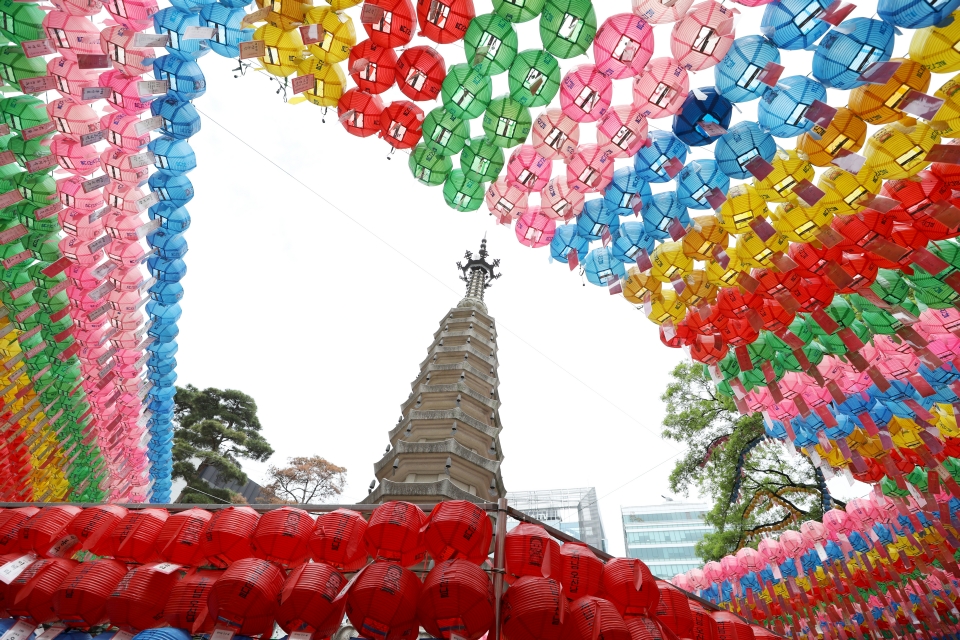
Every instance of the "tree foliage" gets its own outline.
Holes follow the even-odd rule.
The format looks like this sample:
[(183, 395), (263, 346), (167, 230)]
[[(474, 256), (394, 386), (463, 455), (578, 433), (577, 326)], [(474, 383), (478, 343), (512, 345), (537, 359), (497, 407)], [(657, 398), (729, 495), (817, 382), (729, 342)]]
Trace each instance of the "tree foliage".
[[(189, 488), (181, 494), (180, 502), (209, 503), (213, 497), (228, 503), (236, 499), (232, 491), (215, 488), (200, 478), (201, 467), (212, 467), (217, 471), (221, 480), (245, 484), (248, 478), (241, 468), (240, 460), (265, 461), (273, 454), (273, 449), (262, 435), (255, 402), (253, 398), (239, 391), (208, 388), (201, 391), (192, 385), (177, 389), (174, 415), (175, 425), (173, 449), (173, 477), (186, 479)], [(200, 465), (194, 466), (195, 459), (200, 459)]]
[(269, 483), (264, 487), (261, 495), (267, 497), (271, 502), (284, 503), (309, 504), (321, 503), (340, 495), (345, 487), (347, 469), (336, 465), (317, 455), (288, 458), (288, 466), (281, 468), (270, 466), (268, 470)]
[(716, 529), (697, 544), (697, 554), (706, 561), (717, 560), (758, 539), (758, 535), (768, 528), (797, 528), (802, 521), (822, 518), (825, 485), (819, 471), (806, 456), (790, 453), (782, 443), (764, 438), (762, 414), (740, 415), (731, 399), (718, 393), (704, 366), (698, 363), (680, 363), (671, 373), (671, 380), (661, 398), (666, 404), (663, 436), (686, 445), (686, 453), (676, 464), (670, 476), (671, 490), (686, 495), (692, 488), (715, 505), (704, 520)]

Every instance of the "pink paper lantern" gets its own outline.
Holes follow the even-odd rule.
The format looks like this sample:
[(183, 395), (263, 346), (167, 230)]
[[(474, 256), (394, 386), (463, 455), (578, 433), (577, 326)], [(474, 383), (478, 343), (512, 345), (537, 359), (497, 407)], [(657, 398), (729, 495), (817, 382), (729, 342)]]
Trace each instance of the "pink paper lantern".
[(724, 580), (724, 571), (720, 563), (715, 561), (710, 561), (705, 564), (703, 568), (703, 574), (706, 580), (710, 583), (716, 583), (718, 584)]
[(114, 181), (103, 189), (104, 202), (114, 210), (122, 212), (126, 215), (135, 215), (141, 213), (137, 205), (137, 201), (147, 195), (139, 188), (122, 182)]
[(611, 80), (594, 65), (580, 65), (570, 70), (563, 78), (560, 89), (560, 103), (562, 112), (577, 122), (596, 122), (607, 110), (611, 105), (613, 87)]
[(672, 55), (687, 69), (697, 71), (714, 66), (725, 56), (735, 38), (734, 25), (735, 9), (729, 9), (714, 0), (706, 0), (674, 25), (670, 43)]
[(153, 26), (152, 16), (159, 10), (157, 0), (109, 0), (104, 3), (104, 7), (117, 23), (137, 31), (141, 31)]
[(507, 224), (527, 211), (528, 205), (528, 193), (514, 185), (509, 185), (503, 177), (490, 185), (485, 195), (485, 200), (491, 215), (496, 216), (500, 224)]
[(540, 155), (532, 145), (521, 145), (512, 152), (507, 164), (507, 183), (528, 192), (538, 191), (546, 185), (550, 178), (552, 170), (552, 161)]
[(565, 177), (559, 176), (551, 179), (543, 188), (540, 193), (541, 199), (541, 212), (548, 217), (565, 220), (570, 220), (580, 213), (584, 206), (585, 194), (569, 185)]
[(144, 148), (150, 141), (150, 132), (139, 133), (137, 125), (141, 122), (141, 118), (135, 115), (129, 115), (122, 113), (108, 113), (101, 118), (101, 126), (105, 131), (105, 140), (115, 147), (131, 151), (135, 151)]
[[(109, 258), (124, 268), (131, 268), (137, 266), (146, 256), (147, 252), (147, 248), (143, 242), (137, 241), (129, 241), (120, 239), (116, 239), (111, 242), (107, 250), (107, 254)], [(122, 312), (132, 312), (136, 310), (137, 306), (127, 307), (116, 303), (115, 308)], [(139, 292), (121, 292), (115, 292), (121, 296), (125, 296), (129, 293), (135, 294), (136, 298), (135, 304), (139, 302), (141, 295)], [(132, 348), (136, 343), (129, 345), (124, 345), (128, 348)], [(115, 303), (111, 297), (111, 304)], [(124, 300), (127, 298), (120, 298)]]
[(640, 109), (642, 115), (649, 119), (655, 119), (676, 114), (680, 109), (689, 92), (689, 78), (686, 69), (674, 58), (654, 58), (647, 66), (642, 73), (635, 78), (633, 83), (634, 105)]
[(692, 588), (699, 591), (708, 588), (710, 583), (706, 578), (702, 569), (690, 569), (686, 575), (688, 581)]
[(539, 209), (531, 209), (520, 216), (517, 220), (515, 226), (516, 237), (521, 244), (533, 248), (537, 248), (549, 245), (555, 235), (556, 227), (556, 221), (542, 214)]
[(71, 15), (92, 16), (100, 12), (103, 6), (101, 0), (51, 0), (52, 4), (59, 10)]
[(779, 569), (778, 565), (785, 561), (786, 555), (782, 549), (778, 540), (771, 538), (764, 538), (759, 542), (757, 551), (762, 559), (773, 568), (778, 567), (774, 569), (775, 575), (779, 573)]
[(599, 192), (612, 181), (614, 170), (614, 160), (596, 144), (581, 145), (567, 164), (567, 182), (573, 189), (587, 193)]
[(127, 75), (142, 75), (152, 72), (152, 64), (145, 64), (145, 60), (157, 57), (152, 49), (134, 46), (135, 39), (138, 32), (123, 26), (118, 25), (105, 28), (101, 32), (101, 52), (108, 55), (114, 68)]
[(111, 237), (126, 242), (136, 242), (139, 238), (137, 233), (137, 229), (147, 222), (143, 217), (135, 213), (131, 215), (121, 210), (114, 210), (105, 217), (104, 228)]
[(596, 34), (593, 44), (594, 59), (596, 66), (603, 75), (614, 79), (620, 79), (636, 76), (651, 59), (654, 48), (654, 37), (653, 30), (645, 20), (633, 14), (624, 13), (611, 16), (605, 20)]
[(67, 236), (60, 241), (58, 245), (62, 255), (73, 262), (85, 266), (93, 265), (99, 262), (103, 258), (104, 254), (103, 249), (98, 249), (95, 251), (91, 251), (88, 245), (90, 244), (89, 239), (83, 239), (72, 236)]
[(559, 109), (553, 108), (542, 112), (537, 118), (532, 129), (532, 143), (537, 152), (544, 157), (550, 159), (568, 158), (574, 154), (579, 144), (580, 131), (578, 122)]
[(750, 572), (758, 572), (764, 568), (766, 563), (757, 551), (748, 547), (744, 547), (736, 552), (736, 559), (744, 575)]
[(128, 76), (117, 70), (111, 70), (100, 75), (99, 86), (111, 88), (107, 101), (117, 110), (128, 115), (136, 115), (147, 110), (156, 96), (151, 95), (141, 96), (137, 85), (144, 80), (139, 76)]
[(779, 540), (782, 550), (787, 558), (796, 558), (807, 550), (803, 537), (799, 532), (791, 530), (787, 530), (780, 535)]
[(633, 13), (651, 24), (662, 24), (675, 22), (685, 15), (693, 4), (694, 0), (678, 0), (670, 4), (666, 3), (662, 0), (633, 0)]
[(101, 128), (99, 115), (90, 106), (76, 103), (69, 99), (63, 98), (47, 104), (47, 114), (55, 124), (58, 132), (72, 139), (79, 141), (82, 135), (98, 132)]
[(647, 138), (648, 130), (647, 120), (642, 114), (640, 108), (633, 106), (617, 106), (608, 110), (598, 122), (597, 131), (597, 141), (600, 148), (615, 158), (626, 158), (634, 156), (640, 149)]
[[(88, 212), (75, 209), (63, 209), (58, 215), (61, 226), (68, 235), (87, 240), (93, 240), (99, 237), (103, 234), (103, 223), (102, 218), (90, 221), (90, 215)], [(79, 283), (85, 286), (90, 283), (85, 282)]]
[(97, 151), (93, 145), (84, 146), (77, 140), (57, 133), (51, 143), (51, 152), (56, 156), (59, 166), (73, 175), (88, 176), (95, 172), (100, 167)]
[(860, 498), (856, 498), (847, 502), (845, 510), (850, 518), (850, 522), (859, 532), (864, 533), (870, 531), (879, 518), (879, 514), (874, 503), (868, 499)]
[(150, 165), (142, 166), (135, 166), (131, 159), (138, 155), (114, 148), (109, 148), (100, 155), (100, 160), (103, 171), (112, 179), (126, 183), (132, 186), (138, 186), (148, 179)]
[(98, 87), (100, 71), (93, 69), (81, 69), (76, 61), (63, 56), (59, 56), (51, 59), (47, 64), (47, 71), (55, 80), (57, 90), (64, 98), (68, 98), (78, 103), (87, 104), (94, 102), (97, 98), (83, 98), (83, 89)]
[(52, 42), (62, 56), (75, 61), (78, 54), (100, 54), (100, 34), (91, 20), (84, 16), (72, 15), (63, 11), (50, 11), (44, 18), (42, 24), (48, 39)]

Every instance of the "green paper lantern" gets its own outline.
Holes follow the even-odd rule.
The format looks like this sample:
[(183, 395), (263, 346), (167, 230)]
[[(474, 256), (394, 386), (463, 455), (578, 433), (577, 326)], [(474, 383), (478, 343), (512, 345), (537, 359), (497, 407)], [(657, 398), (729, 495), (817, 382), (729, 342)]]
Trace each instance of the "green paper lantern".
[(464, 47), (467, 63), (487, 75), (497, 75), (508, 70), (517, 53), (518, 47), (518, 37), (511, 23), (500, 15), (494, 14), (483, 14), (472, 19), (464, 37)]
[(0, 100), (0, 115), (5, 123), (9, 125), (12, 130), (18, 131), (49, 122), (49, 117), (46, 110), (46, 104), (37, 97), (24, 95), (19, 95)]
[(796, 372), (800, 372), (804, 370), (796, 356), (792, 352), (778, 352), (775, 357), (776, 361), (787, 371)]
[(815, 366), (820, 364), (826, 355), (826, 352), (822, 346), (815, 342), (811, 342), (801, 349), (802, 350), (811, 364)]
[(42, 262), (54, 262), (61, 257), (59, 249), (59, 241), (58, 232), (42, 232), (39, 231), (28, 234), (28, 241), (24, 244), (32, 253), (35, 259)]
[(739, 364), (733, 352), (729, 352), (718, 364), (719, 368), (724, 380), (729, 380), (737, 376), (740, 372)]
[(466, 140), (469, 136), (469, 126), (467, 121), (453, 116), (442, 107), (437, 107), (427, 114), (422, 125), (422, 135), (421, 144), (438, 154), (449, 157), (456, 155), (463, 149)]
[(460, 168), (464, 176), (476, 182), (491, 182), (497, 179), (505, 163), (505, 156), (501, 148), (487, 141), (483, 136), (470, 139), (460, 153)]
[(906, 497), (910, 495), (909, 490), (900, 489), (897, 485), (895, 481), (890, 478), (885, 476), (880, 483), (881, 489), (884, 495), (889, 496), (902, 497)]
[(54, 215), (48, 216), (40, 220), (36, 219), (35, 211), (40, 208), (27, 201), (22, 201), (15, 206), (17, 218), (28, 230), (45, 233), (52, 233), (57, 232), (61, 229), (58, 216)]
[(457, 169), (452, 171), (443, 186), (443, 195), (448, 206), (458, 211), (473, 211), (478, 210), (484, 199), (485, 189), (484, 184), (466, 177), (463, 171)]
[(837, 335), (834, 334), (830, 335), (821, 335), (817, 336), (816, 340), (828, 354), (835, 355), (841, 355), (847, 353), (847, 347)]
[(65, 291), (61, 291), (50, 297), (48, 295), (46, 291), (38, 290), (33, 297), (40, 306), (42, 310), (48, 313), (53, 314), (69, 306), (69, 299)]
[(954, 289), (934, 278), (922, 279), (918, 282), (913, 282), (916, 286), (915, 291), (915, 296), (918, 302), (924, 304), (933, 309), (942, 309), (952, 307), (954, 302), (960, 299), (960, 295)]
[(443, 184), (453, 167), (450, 159), (431, 150), (421, 143), (416, 146), (410, 157), (408, 165), (415, 179), (428, 186), (438, 186)]
[(515, 58), (508, 75), (508, 84), (511, 98), (524, 106), (533, 107), (548, 105), (556, 96), (559, 90), (561, 79), (560, 67), (556, 58), (544, 50), (524, 50)]
[(56, 182), (52, 175), (45, 173), (28, 173), (24, 172), (14, 175), (13, 179), (17, 187), (25, 199), (41, 207), (47, 206), (57, 198)]
[(44, 39), (45, 35), (42, 25), (46, 13), (35, 4), (31, 3), (16, 2), (15, 0), (1, 0), (0, 5), (0, 33), (18, 44), (24, 41)]
[[(21, 167), (25, 168), (28, 161), (33, 160), (50, 155), (50, 140), (51, 134), (25, 140), (19, 135), (13, 136), (8, 143), (8, 149), (13, 153)], [(37, 173), (49, 173), (59, 166), (55, 164), (54, 166)]]
[(886, 269), (880, 269), (876, 278), (870, 289), (880, 298), (885, 302), (892, 305), (900, 304), (906, 299), (910, 288), (899, 272)]
[(594, 9), (591, 0), (549, 0), (544, 6), (540, 20), (540, 34), (543, 45), (546, 50), (557, 57), (567, 59), (586, 53), (593, 41), (597, 30), (597, 23)]
[(22, 79), (38, 77), (47, 75), (46, 65), (43, 57), (27, 58), (20, 45), (8, 45), (0, 48), (0, 75), (6, 83), (16, 87)]
[(532, 124), (532, 120), (529, 110), (523, 105), (508, 96), (502, 96), (493, 100), (485, 112), (483, 120), (483, 127), (488, 141), (503, 148), (507, 148), (521, 144), (527, 139)]
[(450, 67), (441, 87), (441, 97), (444, 107), (452, 116), (468, 120), (481, 116), (489, 104), (492, 97), (492, 85), (490, 77), (473, 68), (466, 64), (458, 64)]
[(545, 4), (546, 0), (493, 0), (494, 11), (498, 14), (511, 22), (518, 23), (526, 22), (534, 18), (541, 13)]

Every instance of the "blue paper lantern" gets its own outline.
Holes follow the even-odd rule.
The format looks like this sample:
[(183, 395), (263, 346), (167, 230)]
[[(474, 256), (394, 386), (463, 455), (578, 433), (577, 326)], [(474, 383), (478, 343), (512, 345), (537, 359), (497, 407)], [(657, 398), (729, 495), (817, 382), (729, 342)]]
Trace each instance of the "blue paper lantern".
[(554, 237), (550, 244), (551, 255), (553, 259), (562, 262), (569, 262), (568, 254), (572, 250), (576, 252), (578, 261), (582, 263), (586, 256), (589, 248), (589, 243), (587, 239), (580, 236), (578, 232), (578, 226), (575, 224), (566, 224), (557, 227)]
[(831, 30), (818, 45), (813, 58), (812, 68), (813, 76), (827, 87), (849, 90), (864, 84), (858, 77), (872, 63), (889, 60), (891, 55), (894, 41), (894, 27), (886, 22), (865, 18), (856, 18), (842, 22), (838, 29)]
[(714, 68), (716, 89), (728, 100), (735, 103), (752, 101), (760, 97), (768, 86), (760, 81), (760, 75), (769, 62), (780, 63), (779, 49), (767, 39), (758, 35), (749, 35), (734, 40), (727, 54)]
[(194, 190), (191, 181), (185, 175), (172, 175), (156, 172), (149, 177), (148, 184), (151, 190), (157, 192), (161, 202), (151, 207), (151, 211), (164, 202), (168, 202), (176, 207), (181, 207), (187, 204), (194, 196)]
[(671, 132), (659, 131), (651, 131), (648, 136), (650, 144), (642, 148), (636, 155), (634, 161), (634, 168), (638, 178), (650, 182), (658, 183), (670, 181), (671, 177), (663, 167), (674, 157), (682, 163), (686, 160), (687, 146)]
[(607, 229), (612, 237), (620, 223), (616, 208), (608, 206), (605, 200), (601, 198), (596, 198), (586, 202), (581, 212), (577, 217), (578, 234), (586, 240), (599, 240)]
[(648, 235), (656, 240), (665, 240), (670, 238), (669, 228), (675, 220), (679, 221), (685, 228), (691, 224), (686, 208), (681, 204), (675, 191), (660, 192), (653, 195), (649, 202), (644, 204), (641, 213), (645, 230)]
[(200, 131), (201, 125), (200, 117), (196, 109), (190, 102), (181, 100), (169, 93), (159, 99), (153, 101), (150, 105), (152, 116), (161, 116), (163, 123), (160, 130), (162, 134), (172, 138), (183, 139), (191, 137)]
[(155, 156), (154, 165), (158, 171), (173, 175), (183, 174), (195, 169), (197, 164), (195, 154), (188, 140), (171, 138), (167, 136), (162, 136), (148, 143), (148, 149), (153, 152)]
[(768, 38), (780, 49), (791, 50), (803, 49), (813, 44), (830, 28), (829, 24), (815, 17), (830, 6), (833, 0), (778, 0), (767, 5), (761, 20), (760, 33)]
[(216, 36), (206, 41), (212, 50), (223, 57), (234, 58), (239, 56), (239, 44), (252, 40), (254, 29), (250, 28), (244, 28), (242, 21), (246, 13), (242, 8), (233, 8), (225, 3), (217, 3), (204, 6), (200, 12), (201, 22), (205, 26), (217, 28)]
[(165, 55), (155, 60), (153, 65), (155, 79), (160, 80), (167, 80), (169, 84), (168, 94), (185, 101), (201, 97), (206, 92), (206, 83), (205, 78), (199, 66), (195, 60), (171, 55)]
[(677, 186), (676, 191), (680, 202), (684, 207), (696, 209), (707, 209), (711, 208), (706, 196), (714, 188), (718, 189), (724, 194), (730, 189), (730, 178), (721, 171), (717, 162), (712, 159), (690, 161), (676, 177)]
[(184, 276), (187, 270), (184, 261), (179, 259), (166, 259), (155, 255), (148, 258), (147, 264), (152, 276), (161, 281), (168, 282), (179, 282)]
[(731, 102), (720, 94), (714, 87), (703, 87), (698, 90), (704, 97), (699, 99), (694, 92), (690, 92), (684, 101), (679, 112), (673, 118), (673, 133), (683, 142), (692, 146), (703, 146), (712, 144), (720, 135), (711, 136), (700, 126), (701, 122), (716, 124), (726, 129), (730, 123), (732, 115), (732, 109)]
[(178, 351), (178, 345), (175, 343), (171, 345), (159, 345), (155, 343), (151, 343), (146, 349), (152, 354), (151, 357), (155, 356), (170, 358), (174, 357)]
[(175, 324), (165, 326), (152, 325), (147, 332), (147, 335), (154, 338), (158, 341), (163, 342), (169, 342), (175, 340), (179, 333), (179, 327)]
[(160, 219), (161, 228), (168, 230), (175, 233), (181, 233), (190, 227), (191, 219), (188, 210), (184, 207), (178, 207), (167, 202), (162, 202), (155, 206), (150, 208), (149, 215), (151, 219)]
[(621, 224), (616, 239), (612, 245), (614, 257), (622, 262), (635, 261), (637, 255), (642, 250), (649, 254), (654, 248), (654, 239), (646, 231), (643, 222), (637, 221), (626, 221)]
[(594, 249), (589, 252), (583, 264), (585, 275), (590, 283), (600, 286), (607, 286), (609, 279), (614, 278), (620, 279), (625, 276), (624, 264), (614, 257), (611, 247), (607, 246), (602, 246)]
[(800, 135), (814, 126), (813, 122), (804, 118), (804, 111), (816, 100), (825, 102), (827, 98), (826, 88), (817, 81), (801, 76), (790, 76), (779, 81), (776, 86), (768, 89), (764, 94), (758, 106), (758, 122), (761, 127), (768, 130), (773, 137), (790, 138)]
[(626, 216), (634, 214), (632, 204), (635, 195), (639, 195), (642, 202), (652, 197), (651, 186), (645, 181), (640, 179), (632, 167), (623, 167), (615, 171), (611, 183), (607, 185), (604, 191), (604, 198), (609, 206), (617, 209), (618, 215)]
[(879, 0), (877, 7), (877, 13), (881, 19), (896, 26), (912, 29), (917, 29), (938, 24), (942, 22), (960, 6), (960, 0)]
[(210, 50), (205, 39), (184, 39), (187, 27), (201, 27), (201, 19), (198, 13), (185, 12), (175, 7), (166, 7), (153, 15), (155, 33), (169, 35), (169, 41), (165, 48), (170, 54), (188, 59), (195, 59), (207, 54)]
[(163, 258), (172, 259), (183, 258), (188, 251), (188, 244), (182, 234), (172, 232), (166, 229), (160, 228), (148, 234), (147, 239), (148, 243), (155, 249), (157, 255)]
[(772, 160), (776, 152), (777, 146), (772, 136), (768, 133), (762, 131), (756, 123), (743, 121), (734, 125), (718, 140), (714, 149), (714, 155), (722, 172), (729, 177), (739, 179), (746, 179), (751, 175), (745, 167), (754, 157), (760, 156), (768, 162)]

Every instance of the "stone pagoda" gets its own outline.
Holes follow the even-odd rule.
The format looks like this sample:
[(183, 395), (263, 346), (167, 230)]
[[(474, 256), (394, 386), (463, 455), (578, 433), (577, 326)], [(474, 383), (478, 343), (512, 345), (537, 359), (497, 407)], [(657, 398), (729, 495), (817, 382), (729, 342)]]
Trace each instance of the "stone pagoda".
[(484, 301), (484, 293), (501, 274), (495, 272), (500, 260), (489, 260), (484, 237), (478, 255), (467, 250), (464, 263), (457, 263), (466, 284), (466, 295), (441, 321), (406, 402), (402, 404), (400, 421), (389, 433), (390, 446), (374, 467), (376, 477), (364, 502), (373, 503), (400, 500), (416, 503), (450, 499), (463, 499), (478, 502), (494, 501), (506, 495), (500, 471), (503, 458), (499, 437), (501, 429), (498, 389), (496, 327)]

